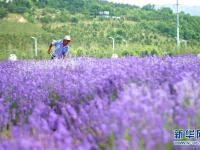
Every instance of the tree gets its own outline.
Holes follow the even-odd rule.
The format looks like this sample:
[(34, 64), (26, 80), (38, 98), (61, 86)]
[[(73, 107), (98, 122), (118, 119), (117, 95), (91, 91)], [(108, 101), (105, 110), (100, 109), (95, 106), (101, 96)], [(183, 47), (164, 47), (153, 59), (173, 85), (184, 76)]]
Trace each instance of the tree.
[(78, 18), (76, 17), (72, 17), (71, 20), (71, 22), (76, 24), (77, 22), (78, 24)]
[(173, 14), (173, 10), (172, 9), (167, 7), (164, 7), (160, 9), (160, 12), (164, 15), (172, 15)]
[(155, 5), (151, 4), (148, 4), (144, 6), (141, 8), (144, 10), (150, 11), (155, 10)]
[(89, 12), (90, 10), (90, 14), (95, 16), (96, 17), (101, 9), (101, 5), (97, 4), (95, 5), (94, 5), (90, 8)]

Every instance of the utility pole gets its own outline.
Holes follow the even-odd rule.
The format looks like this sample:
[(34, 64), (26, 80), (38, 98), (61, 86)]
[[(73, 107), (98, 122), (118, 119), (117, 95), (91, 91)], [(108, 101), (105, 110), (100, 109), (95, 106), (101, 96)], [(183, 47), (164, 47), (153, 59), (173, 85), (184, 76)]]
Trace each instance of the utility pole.
[(35, 55), (37, 58), (38, 53), (37, 40), (37, 38), (35, 37), (31, 37), (34, 41), (35, 45), (34, 43), (35, 51)]
[(176, 37), (177, 41), (177, 49), (179, 49), (180, 45), (180, 30), (179, 26), (180, 28), (179, 15), (179, 0), (177, 0), (177, 21), (176, 19), (177, 24), (176, 22), (177, 28), (177, 39)]
[(124, 39), (123, 38), (123, 43), (124, 41), (127, 49), (128, 46), (128, 41)]
[(113, 50), (113, 54), (115, 51), (115, 39), (112, 37), (108, 37), (111, 39), (112, 39)]

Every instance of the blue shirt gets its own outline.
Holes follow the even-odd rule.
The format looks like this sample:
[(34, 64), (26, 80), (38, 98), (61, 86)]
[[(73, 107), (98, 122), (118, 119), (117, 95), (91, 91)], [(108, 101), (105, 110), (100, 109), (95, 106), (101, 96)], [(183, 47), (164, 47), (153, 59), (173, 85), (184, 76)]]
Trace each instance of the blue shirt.
[(64, 55), (68, 52), (69, 48), (69, 45), (67, 45), (63, 47), (63, 40), (57, 40), (59, 41), (54, 41), (53, 40), (52, 45), (55, 46), (54, 51), (52, 55), (53, 56), (56, 58), (61, 58), (63, 54)]

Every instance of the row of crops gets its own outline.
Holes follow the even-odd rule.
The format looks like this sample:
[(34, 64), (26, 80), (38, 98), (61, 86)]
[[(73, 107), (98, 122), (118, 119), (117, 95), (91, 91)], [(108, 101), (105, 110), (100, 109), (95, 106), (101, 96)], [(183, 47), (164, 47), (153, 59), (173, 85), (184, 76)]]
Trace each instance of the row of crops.
[(0, 149), (13, 150), (35, 150), (42, 149), (47, 150), (68, 149), (85, 150), (114, 149), (123, 150), (128, 149), (132, 150), (143, 149), (147, 150), (156, 149), (178, 149), (182, 148), (173, 146), (173, 129), (197, 129), (200, 125), (199, 119), (200, 97), (200, 58), (191, 55), (189, 56), (167, 57), (133, 57), (114, 59), (105, 59), (83, 58), (70, 59), (62, 61), (58, 60), (54, 61), (18, 61), (14, 62), (0, 61)]

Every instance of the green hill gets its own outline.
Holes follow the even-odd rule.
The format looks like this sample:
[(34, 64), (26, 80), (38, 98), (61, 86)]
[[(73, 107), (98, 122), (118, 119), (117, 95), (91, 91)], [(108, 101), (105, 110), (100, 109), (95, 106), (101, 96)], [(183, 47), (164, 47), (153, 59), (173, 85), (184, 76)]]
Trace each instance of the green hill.
[[(135, 6), (117, 4), (96, 0), (59, 0), (55, 1), (51, 0), (13, 0), (12, 2), (6, 3), (3, 1), (0, 2), (0, 17), (2, 18), (0, 22), (0, 35), (0, 58), (6, 58), (11, 53), (16, 53), (21, 58), (31, 58), (33, 54), (33, 42), (30, 37), (33, 36), (37, 37), (39, 42), (39, 58), (46, 58), (50, 57), (46, 53), (49, 43), (54, 39), (60, 39), (66, 34), (70, 34), (72, 38), (71, 49), (71, 55), (85, 55), (101, 57), (110, 57), (112, 53), (112, 41), (108, 38), (111, 36), (116, 39), (116, 52), (120, 55), (140, 55), (142, 50), (150, 54), (158, 54), (171, 53), (175, 54), (182, 53), (199, 53), (200, 30), (199, 26), (200, 22), (200, 17), (193, 17), (182, 12), (180, 14), (181, 29), (180, 32), (182, 41), (188, 41), (184, 43), (183, 42), (180, 50), (175, 50), (176, 44), (176, 15), (167, 7), (156, 11), (153, 5), (147, 5), (142, 8)], [(109, 15), (99, 15), (104, 11), (109, 12)], [(128, 47), (126, 47), (124, 40), (128, 40)], [(19, 19), (23, 20), (22, 23)]]

